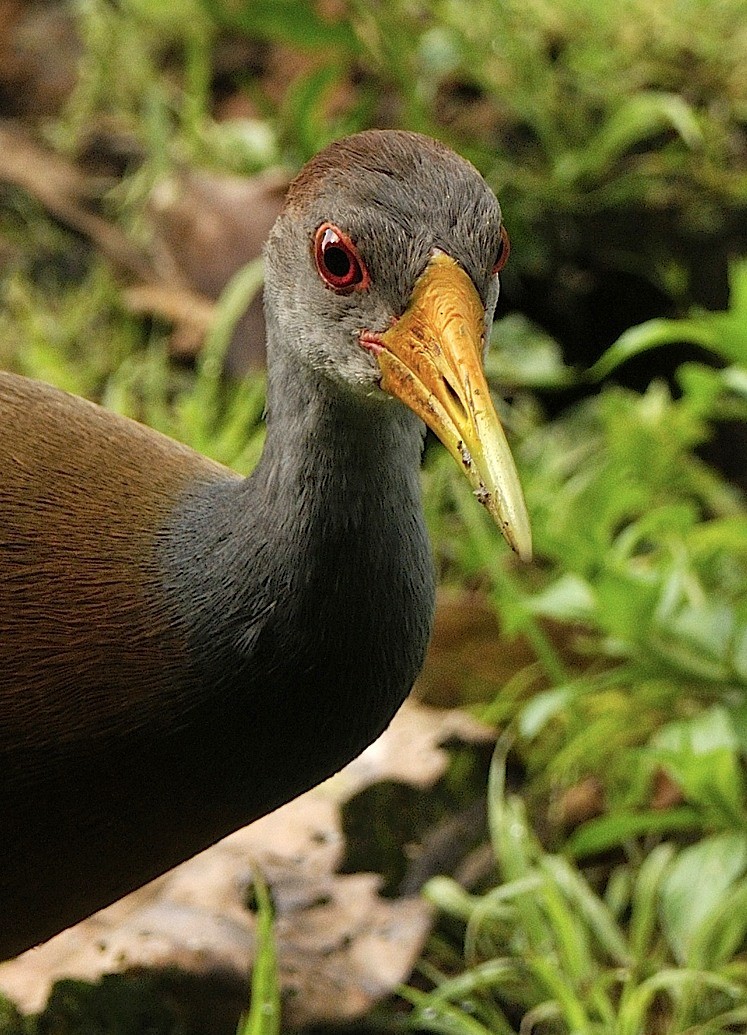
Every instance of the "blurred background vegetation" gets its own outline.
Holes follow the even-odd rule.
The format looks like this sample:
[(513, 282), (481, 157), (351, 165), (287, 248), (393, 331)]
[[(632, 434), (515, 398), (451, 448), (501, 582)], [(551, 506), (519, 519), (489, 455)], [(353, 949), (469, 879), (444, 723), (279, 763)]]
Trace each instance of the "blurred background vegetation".
[[(0, 6), (0, 114), (15, 148), (35, 147), (32, 174), (13, 166), (9, 136), (0, 140), (0, 366), (52, 381), (152, 424), (241, 470), (249, 470), (262, 447), (261, 325), (240, 322), (262, 272), (228, 230), (255, 217), (264, 225), (278, 207), (285, 171), (291, 173), (330, 139), (369, 126), (412, 128), (442, 138), (478, 166), (500, 197), (512, 244), (489, 361), (532, 514), (537, 562), (523, 569), (507, 553), (452, 463), (439, 449), (428, 447), (425, 474), (427, 510), (443, 586), (486, 603), (495, 613), (499, 663), (493, 671), (465, 664), (457, 704), (467, 701), (500, 735), (487, 796), (494, 867), (472, 884), (435, 876), (424, 888), (443, 913), (441, 922), (399, 1004), (367, 1019), (369, 1028), (482, 1033), (684, 1033), (747, 1031), (747, 11), (743, 0), (80, 0), (77, 4), (8, 0)], [(259, 178), (258, 194), (244, 194), (226, 175)]]

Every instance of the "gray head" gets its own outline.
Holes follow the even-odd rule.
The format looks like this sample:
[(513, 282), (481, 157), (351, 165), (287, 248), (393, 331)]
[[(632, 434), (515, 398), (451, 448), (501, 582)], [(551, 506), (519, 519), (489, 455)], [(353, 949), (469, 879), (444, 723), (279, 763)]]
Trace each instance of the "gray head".
[[(371, 353), (359, 345), (361, 331), (383, 332), (406, 310), (416, 282), (437, 249), (452, 257), (471, 278), (490, 322), (498, 295), (498, 279), (494, 271), (504, 245), (500, 205), (477, 169), (444, 145), (425, 136), (405, 131), (366, 131), (335, 142), (312, 158), (291, 185), (283, 212), (273, 228), (266, 251), (267, 276), (266, 301), (269, 322), (278, 330), (270, 347), (295, 348), (314, 371), (368, 395), (378, 384), (382, 373)], [(352, 247), (359, 258), (365, 279), (350, 288), (337, 289), (324, 279), (314, 238), (322, 227), (332, 227), (342, 235), (341, 248)], [(325, 255), (344, 270), (345, 252), (335, 247)]]
[(335, 142), (310, 161), (290, 187), (286, 204), (271, 233), (266, 252), (266, 308), (272, 405), (299, 380), (316, 395), (398, 400), (420, 417), (446, 444), (514, 549), (525, 559), (531, 556), (531, 535), (518, 477), (481, 368), (486, 337), (498, 296), (498, 273), (509, 251), (498, 201), (474, 167), (441, 144), (422, 135), (396, 131), (368, 131)]

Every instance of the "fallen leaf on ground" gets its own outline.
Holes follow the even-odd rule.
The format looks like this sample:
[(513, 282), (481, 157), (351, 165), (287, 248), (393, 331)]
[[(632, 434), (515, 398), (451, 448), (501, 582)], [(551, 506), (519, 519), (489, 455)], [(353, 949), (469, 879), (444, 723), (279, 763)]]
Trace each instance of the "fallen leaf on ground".
[[(273, 171), (251, 178), (195, 171), (186, 169), (156, 185), (150, 199), (149, 212), (153, 236), (152, 245), (160, 268), (199, 296), (217, 301), (229, 281), (241, 268), (261, 255), (270, 230), (281, 208), (289, 180), (285, 173)], [(226, 360), (228, 371), (239, 376), (250, 369), (263, 369), (265, 362), (265, 331), (262, 298), (258, 294), (236, 325)], [(175, 337), (174, 344), (182, 353), (198, 352), (203, 338), (195, 337), (190, 341), (183, 335)]]
[[(104, 184), (101, 177), (38, 143), (20, 124), (9, 122), (0, 127), (0, 183), (13, 184), (37, 200), (56, 219), (84, 236), (108, 261), (123, 280), (123, 299), (134, 313), (161, 318), (172, 325), (172, 351), (184, 356), (198, 353), (215, 318), (215, 303), (234, 273), (261, 254), (268, 232), (280, 209), (288, 180), (284, 173), (272, 172), (248, 178), (184, 170), (165, 179), (154, 189), (149, 207), (152, 239), (148, 249), (135, 244), (122, 229), (99, 212), (101, 195), (114, 182), (110, 176)], [(265, 331), (261, 299), (258, 295), (236, 325), (225, 363), (235, 376), (264, 366)]]

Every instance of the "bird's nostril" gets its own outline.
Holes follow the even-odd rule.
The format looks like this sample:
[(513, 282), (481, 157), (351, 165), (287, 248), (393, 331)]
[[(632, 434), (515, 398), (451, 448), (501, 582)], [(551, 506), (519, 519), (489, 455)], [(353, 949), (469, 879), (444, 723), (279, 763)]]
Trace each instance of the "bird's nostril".
[(450, 381), (448, 375), (443, 376), (443, 384), (449, 400), (452, 405), (461, 416), (466, 416), (466, 410), (460, 395)]

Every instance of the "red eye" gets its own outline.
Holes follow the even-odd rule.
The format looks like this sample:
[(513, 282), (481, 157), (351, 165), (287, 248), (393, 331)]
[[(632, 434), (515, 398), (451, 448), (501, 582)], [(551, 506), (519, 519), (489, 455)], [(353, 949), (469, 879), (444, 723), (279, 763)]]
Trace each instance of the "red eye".
[(497, 258), (492, 270), (492, 275), (498, 274), (506, 264), (510, 254), (510, 243), (508, 234), (504, 225), (501, 228), (501, 236)]
[(347, 293), (356, 289), (360, 290), (369, 286), (370, 278), (367, 270), (350, 239), (341, 231), (333, 225), (325, 223), (316, 231), (314, 242), (314, 255), (317, 269), (323, 281), (331, 288), (340, 293)]

